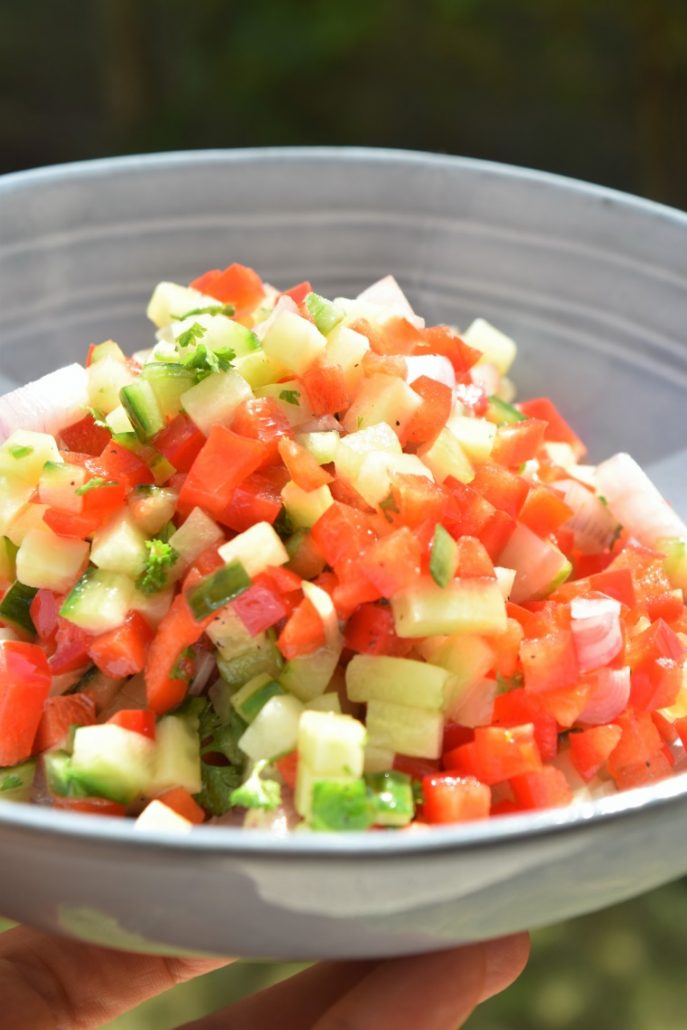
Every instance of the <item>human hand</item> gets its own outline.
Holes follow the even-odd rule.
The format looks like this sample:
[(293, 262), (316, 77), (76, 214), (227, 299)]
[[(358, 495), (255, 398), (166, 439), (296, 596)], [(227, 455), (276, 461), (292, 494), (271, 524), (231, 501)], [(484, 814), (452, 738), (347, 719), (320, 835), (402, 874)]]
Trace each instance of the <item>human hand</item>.
[[(528, 958), (529, 938), (524, 934), (427, 955), (380, 961), (324, 962), (199, 1021), (186, 1025), (186, 1030), (271, 1030), (277, 1024), (281, 1030), (451, 1030), (463, 1025), (478, 1004), (509, 986), (520, 975)], [(178, 984), (225, 965), (229, 960), (167, 958), (122, 952), (87, 945), (20, 927), (0, 935), (0, 993), (2, 1024), (15, 1030), (88, 1030), (100, 1026), (136, 1005)]]

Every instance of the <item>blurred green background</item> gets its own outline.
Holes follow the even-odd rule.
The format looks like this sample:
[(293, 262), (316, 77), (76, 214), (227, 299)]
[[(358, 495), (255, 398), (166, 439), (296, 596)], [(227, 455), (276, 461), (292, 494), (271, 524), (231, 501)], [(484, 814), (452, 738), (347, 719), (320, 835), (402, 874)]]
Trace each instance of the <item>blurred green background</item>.
[[(0, 172), (110, 154), (189, 148), (308, 144), (377, 145), (448, 152), (537, 167), (598, 182), (687, 208), (687, 1), (683, 0), (264, 0), (200, 0), (192, 5), (182, 0), (27, 0), (0, 5)], [(526, 976), (508, 994), (485, 1005), (470, 1023), (471, 1030), (674, 1030), (687, 1025), (687, 980), (683, 972), (687, 949), (687, 889), (679, 882), (627, 904), (535, 934), (533, 958)], [(166, 1030), (292, 969), (244, 963), (177, 990), (111, 1025), (118, 1030)]]

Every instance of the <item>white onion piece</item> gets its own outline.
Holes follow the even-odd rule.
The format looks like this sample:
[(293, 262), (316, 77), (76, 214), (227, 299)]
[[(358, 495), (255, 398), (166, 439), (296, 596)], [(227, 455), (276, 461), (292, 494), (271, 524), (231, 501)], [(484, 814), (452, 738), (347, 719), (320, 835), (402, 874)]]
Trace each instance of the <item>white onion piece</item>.
[(627, 453), (619, 453), (597, 466), (596, 479), (599, 492), (607, 499), (610, 508), (623, 526), (644, 545), (654, 547), (661, 539), (687, 537), (687, 526), (667, 502), (640, 466)]
[(449, 359), (441, 355), (430, 355), (404, 356), (406, 367), (406, 380), (409, 385), (419, 378), (425, 376), (435, 381), (446, 385), (449, 389), (454, 390), (456, 383), (455, 371)]
[(575, 513), (564, 525), (574, 533), (575, 546), (584, 553), (595, 553), (609, 547), (618, 528), (618, 520), (610, 510), (597, 496), (575, 479), (565, 479), (552, 484), (556, 490), (562, 493), (565, 502)]
[(342, 641), (336, 610), (329, 594), (320, 587), (303, 579), (302, 585), (303, 593), (315, 608), (323, 623), (325, 632), (325, 646), (333, 650), (341, 647)]
[(298, 307), (294, 300), (288, 295), (281, 295), (269, 316), (265, 319), (253, 327), (252, 331), (258, 339), (262, 340), (275, 321), (282, 312), (287, 311), (298, 314)]
[(470, 373), (472, 382), (482, 387), (488, 396), (497, 394), (501, 378), (501, 374), (496, 366), (487, 362), (480, 362), (471, 368)]
[(630, 669), (627, 665), (619, 669), (611, 669), (605, 668), (599, 669), (594, 678), (594, 682), (586, 705), (579, 717), (579, 722), (591, 725), (603, 725), (616, 718), (626, 709), (629, 700), (631, 685)]
[(468, 688), (457, 700), (452, 703), (448, 714), (451, 720), (467, 727), (487, 726), (492, 722), (494, 705), (497, 692), (497, 684), (495, 680), (485, 678)]
[(571, 617), (571, 626), (579, 671), (585, 673), (607, 665), (620, 651), (623, 645), (623, 640), (620, 622), (620, 602), (613, 598), (602, 596), (592, 598), (574, 598), (570, 603)]
[(0, 444), (16, 429), (23, 429), (54, 434), (82, 419), (89, 404), (86, 370), (80, 365), (73, 363), (0, 397)]
[(334, 416), (330, 414), (325, 415), (314, 418), (298, 425), (298, 434), (307, 433), (335, 431), (339, 433), (343, 433), (343, 427), (340, 421)]
[(400, 316), (405, 318), (418, 328), (424, 328), (425, 320), (415, 313), (410, 303), (395, 278), (391, 275), (387, 275), (369, 286), (358, 295), (356, 300), (365, 305), (369, 305), (384, 309), (386, 317)]
[(188, 693), (192, 696), (199, 696), (203, 691), (214, 671), (216, 667), (216, 660), (213, 652), (203, 651), (198, 653), (195, 674), (190, 684)]

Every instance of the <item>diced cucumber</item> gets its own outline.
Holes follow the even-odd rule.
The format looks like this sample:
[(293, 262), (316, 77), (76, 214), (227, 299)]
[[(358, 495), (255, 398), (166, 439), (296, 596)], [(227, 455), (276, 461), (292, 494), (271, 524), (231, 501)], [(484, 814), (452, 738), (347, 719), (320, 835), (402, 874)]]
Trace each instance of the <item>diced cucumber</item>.
[(288, 695), (274, 696), (265, 703), (239, 740), (239, 748), (254, 761), (262, 759), (270, 760), (295, 748), (299, 731), (299, 721), (303, 712), (303, 706), (296, 698)]
[(367, 730), (370, 738), (375, 744), (405, 755), (435, 759), (441, 755), (444, 719), (441, 713), (417, 707), (408, 706), (386, 701), (373, 700), (368, 703), (366, 721)]
[(49, 506), (35, 502), (31, 502), (24, 507), (15, 517), (7, 527), (6, 533), (12, 544), (19, 548), (29, 532), (36, 529), (44, 530), (47, 526), (43, 518)]
[(89, 363), (92, 365), (107, 358), (112, 358), (122, 363), (126, 363), (126, 357), (120, 346), (113, 340), (107, 340), (92, 347), (89, 357)]
[(15, 519), (26, 506), (34, 492), (34, 484), (16, 478), (0, 475), (0, 533), (7, 535), (8, 529)]
[(193, 823), (182, 816), (160, 800), (155, 799), (149, 802), (134, 823), (134, 829), (138, 831), (172, 833), (189, 833), (193, 828)]
[(379, 825), (386, 826), (403, 826), (412, 821), (415, 813), (415, 804), (410, 777), (402, 773), (394, 771), (383, 771), (378, 773), (365, 775), (365, 781), (368, 788), (371, 792), (374, 806), (374, 822)]
[(273, 527), (267, 522), (263, 521), (255, 524), (219, 548), (218, 554), (227, 563), (237, 561), (241, 563), (249, 576), (253, 578), (271, 566), (279, 566), (288, 562), (289, 558), (287, 551)]
[(496, 395), (491, 395), (488, 399), (487, 417), (498, 426), (526, 420), (526, 416), (516, 408)]
[(12, 627), (22, 636), (34, 637), (36, 631), (30, 613), (31, 604), (37, 592), (37, 588), (28, 586), (16, 580), (0, 601), (0, 620)]
[(517, 351), (517, 345), (512, 339), (483, 318), (476, 318), (461, 335), (464, 342), (482, 352), (483, 360), (497, 367), (502, 374), (507, 374), (515, 358)]
[(47, 462), (44, 466), (38, 483), (39, 499), (42, 504), (58, 508), (64, 511), (79, 513), (83, 506), (83, 499), (76, 491), (83, 486), (85, 479), (85, 470), (78, 466), (66, 463)]
[(389, 494), (393, 478), (400, 474), (422, 476), (431, 480), (432, 473), (417, 455), (406, 454), (371, 453), (364, 456), (357, 476), (352, 480), (352, 484), (360, 495), (372, 506), (378, 506)]
[(505, 546), (498, 556), (499, 566), (514, 569), (516, 573), (510, 599), (517, 604), (545, 597), (565, 581), (572, 570), (571, 564), (562, 552), (550, 541), (541, 538), (524, 524), (518, 523)]
[(455, 437), (469, 461), (479, 463), (487, 461), (493, 449), (496, 437), (497, 427), (487, 419), (454, 414), (449, 419), (447, 427)]
[(7, 536), (0, 536), (0, 581), (5, 581), (12, 582), (16, 577), (16, 555), (18, 548)]
[[(252, 331), (224, 314), (201, 311), (189, 312), (185, 318), (176, 321), (170, 326), (168, 331), (176, 342), (180, 351), (184, 353), (183, 341), (186, 333), (198, 326), (204, 331), (199, 336), (199, 340), (207, 349), (215, 352), (230, 351), (236, 356), (244, 356), (256, 350), (259, 346), (259, 340)], [(215, 308), (219, 305), (215, 301)]]
[(133, 580), (119, 573), (90, 567), (84, 574), (65, 599), (60, 610), (60, 615), (88, 632), (102, 633), (115, 628), (123, 623), (130, 608), (135, 589)]
[(25, 430), (14, 430), (0, 448), (0, 475), (36, 486), (46, 462), (57, 462), (61, 461), (55, 438), (49, 434)]
[(302, 529), (294, 532), (292, 536), (286, 541), (286, 546), (289, 556), (288, 568), (306, 580), (315, 578), (324, 570), (326, 563), (313, 541), (311, 535), (308, 531)]
[(241, 687), (231, 698), (231, 703), (241, 717), (248, 723), (252, 723), (260, 710), (272, 697), (285, 694), (284, 689), (279, 682), (266, 673), (261, 673), (254, 677)]
[(36, 771), (36, 759), (31, 759), (13, 766), (0, 769), (0, 801), (21, 802), (29, 802), (31, 798), (32, 787)]
[(366, 737), (365, 725), (348, 715), (308, 710), (303, 712), (298, 729), (298, 751), (299, 759), (314, 775), (324, 777), (337, 777), (341, 776), (360, 777), (363, 772)]
[(282, 500), (292, 526), (296, 529), (310, 529), (334, 502), (330, 489), (326, 484), (308, 492), (291, 480), (286, 483), (281, 492)]
[(396, 631), (399, 636), (409, 638), (458, 633), (498, 634), (506, 630), (506, 612), (504, 600), (496, 580), (487, 578), (453, 579), (447, 587), (441, 588), (430, 579), (421, 580), (418, 585), (395, 595), (391, 602)]
[(334, 430), (298, 434), (295, 439), (314, 457), (318, 464), (324, 465), (335, 461), (340, 439), (340, 434)]
[(346, 669), (346, 688), (349, 699), (354, 702), (368, 702), (372, 700), (391, 701), (401, 704), (416, 706), (434, 710), (443, 710), (446, 699), (446, 687), (450, 677), (446, 669), (428, 663), (405, 658), (358, 654), (352, 658)]
[(252, 391), (245, 379), (235, 370), (231, 369), (226, 372), (211, 374), (182, 394), (180, 404), (202, 433), (208, 435), (213, 425), (218, 424), (229, 426), (237, 409), (244, 401), (252, 397)]
[(145, 536), (153, 536), (160, 532), (170, 521), (175, 513), (178, 494), (173, 490), (146, 484), (134, 487), (127, 497), (127, 503), (135, 525)]
[(246, 380), (252, 389), (256, 391), (260, 388), (273, 384), (283, 375), (284, 371), (282, 367), (265, 353), (261, 348), (236, 359), (233, 365), (239, 374)]
[(255, 389), (255, 396), (260, 397), (270, 397), (278, 403), (280, 410), (294, 428), (312, 420), (314, 416), (306, 395), (299, 380), (294, 379), (266, 385)]
[(157, 284), (150, 299), (147, 310), (147, 316), (158, 329), (169, 325), (176, 319), (180, 319), (189, 312), (217, 305), (217, 299), (204, 294), (196, 289), (171, 282), (162, 282)]
[(454, 636), (434, 638), (430, 637), (420, 643), (419, 650), (425, 660), (445, 669), (450, 673), (451, 677), (447, 690), (449, 700), (461, 695), (465, 690), (482, 680), (493, 667), (496, 658), (494, 650), (482, 636), (461, 633)]
[(114, 724), (77, 727), (74, 735), (73, 750), (68, 769), (69, 778), (74, 780), (89, 794), (105, 797), (117, 802), (128, 804), (141, 794), (148, 792), (153, 776), (156, 753), (156, 744), (143, 734), (127, 730)]
[(198, 715), (189, 713), (182, 715), (168, 715), (159, 720), (156, 727), (155, 752), (151, 778), (145, 788), (145, 793), (149, 796), (157, 795), (173, 787), (181, 786), (193, 794), (199, 793), (202, 787), (201, 774), (200, 744), (198, 732)]
[(315, 779), (312, 784), (308, 817), (311, 830), (331, 832), (361, 831), (369, 828), (375, 820), (376, 810), (375, 801), (364, 780), (360, 778), (347, 781), (323, 780)]
[(262, 343), (265, 353), (286, 368), (298, 375), (302, 375), (325, 350), (326, 339), (311, 322), (292, 311), (283, 311), (278, 314), (264, 336)]
[(673, 586), (682, 590), (687, 595), (687, 540), (674, 538), (657, 541), (657, 549), (665, 555), (664, 569)]
[(165, 420), (152, 385), (145, 378), (139, 378), (134, 382), (122, 388), (120, 392), (120, 399), (139, 439), (144, 442), (148, 441), (164, 428)]
[(159, 362), (153, 361), (144, 365), (141, 374), (142, 378), (150, 383), (156, 398), (161, 413), (164, 419), (179, 413), (182, 407), (181, 398), (195, 383), (195, 375), (193, 371), (180, 364), (169, 362)]
[(280, 681), (287, 690), (305, 703), (324, 693), (331, 681), (339, 661), (340, 653), (340, 648), (330, 649), (325, 647), (309, 655), (292, 659), (284, 667), (279, 676)]
[(387, 772), (393, 768), (395, 757), (395, 752), (391, 748), (379, 746), (376, 742), (368, 740), (365, 750), (364, 767), (365, 774)]
[(111, 412), (106, 416), (105, 421), (108, 429), (114, 434), (126, 434), (130, 433), (135, 435), (131, 421), (122, 404), (120, 404)]
[(194, 508), (184, 522), (172, 535), (169, 540), (170, 544), (179, 555), (180, 559), (185, 566), (191, 564), (201, 553), (224, 539), (224, 533), (216, 523), (200, 508)]
[(343, 419), (343, 424), (347, 433), (352, 433), (379, 423), (385, 422), (400, 435), (422, 402), (420, 396), (399, 377), (376, 373), (362, 382), (353, 401)]
[(252, 581), (240, 561), (232, 561), (204, 578), (187, 595), (187, 602), (195, 619), (200, 621), (219, 609), (250, 587)]
[(344, 325), (339, 325), (328, 334), (326, 346), (326, 358), (328, 362), (339, 365), (343, 370), (347, 388), (352, 393), (357, 389), (363, 378), (364, 372), (362, 365), (362, 360), (366, 352), (370, 349), (368, 339), (362, 334)]
[[(170, 586), (164, 589), (147, 594), (135, 589), (131, 599), (130, 606), (132, 610), (140, 612), (153, 627), (157, 627), (169, 610), (174, 598), (174, 587)], [(168, 579), (172, 576), (170, 571)]]
[(305, 298), (305, 304), (319, 332), (326, 336), (338, 325), (343, 321), (344, 311), (338, 308), (334, 303), (311, 291)]
[(230, 686), (237, 687), (242, 685), (260, 673), (266, 673), (273, 677), (279, 675), (281, 658), (276, 648), (270, 639), (264, 634), (257, 638), (251, 638), (252, 647), (229, 657), (219, 657), (218, 662), (218, 668), (223, 680)]
[(331, 691), (318, 696), (305, 703), (304, 707), (308, 710), (324, 712), (329, 712), (337, 714), (342, 714), (341, 703), (338, 693)]
[(105, 526), (93, 534), (90, 561), (100, 569), (121, 573), (135, 579), (145, 569), (147, 555), (146, 538), (136, 524), (130, 510), (124, 510), (112, 518)]
[(442, 588), (447, 586), (453, 578), (457, 569), (458, 557), (458, 548), (455, 540), (441, 525), (437, 523), (432, 541), (429, 564), (429, 571), (435, 583)]
[(263, 635), (252, 637), (237, 614), (230, 606), (220, 611), (217, 616), (209, 625), (206, 632), (219, 651), (221, 656), (228, 659), (234, 657), (252, 649), (261, 643)]
[(70, 589), (88, 559), (89, 544), (84, 541), (59, 536), (46, 527), (32, 529), (25, 535), (16, 556), (17, 577), (28, 586), (53, 590), (59, 593)]
[(134, 382), (134, 377), (127, 365), (112, 357), (108, 356), (95, 364), (90, 365), (87, 370), (89, 403), (97, 411), (107, 415), (121, 404), (120, 391)]
[(418, 449), (418, 455), (440, 483), (450, 476), (466, 484), (472, 481), (474, 477), (474, 471), (469, 459), (455, 436), (448, 428), (444, 427), (430, 445)]

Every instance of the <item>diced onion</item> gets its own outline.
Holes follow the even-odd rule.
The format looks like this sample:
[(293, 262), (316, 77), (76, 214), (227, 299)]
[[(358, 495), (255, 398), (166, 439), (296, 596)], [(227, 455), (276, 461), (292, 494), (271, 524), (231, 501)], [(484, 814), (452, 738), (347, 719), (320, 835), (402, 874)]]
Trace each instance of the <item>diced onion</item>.
[(618, 527), (618, 521), (607, 507), (597, 496), (575, 479), (568, 479), (555, 482), (554, 487), (562, 493), (564, 501), (574, 512), (573, 516), (565, 523), (565, 527), (574, 533), (575, 546), (584, 553), (594, 553), (609, 548)]
[(596, 478), (599, 491), (607, 500), (611, 510), (623, 526), (644, 545), (652, 547), (662, 539), (687, 537), (687, 526), (667, 502), (640, 466), (627, 453), (619, 453), (600, 464), (597, 468)]
[(194, 696), (199, 696), (205, 688), (216, 667), (216, 662), (215, 653), (210, 651), (202, 651), (197, 655), (196, 669), (195, 674), (189, 688), (189, 695)]
[(584, 709), (579, 716), (579, 722), (591, 725), (603, 725), (618, 717), (626, 709), (630, 695), (631, 681), (629, 667), (625, 666), (619, 669), (600, 668), (596, 673), (588, 701)]
[(574, 598), (571, 602), (571, 627), (579, 670), (583, 673), (605, 666), (618, 654), (624, 644), (620, 622), (620, 602), (613, 598), (601, 596), (594, 598)]
[(302, 585), (303, 593), (316, 609), (323, 623), (325, 631), (325, 647), (335, 649), (341, 647), (341, 633), (339, 628), (337, 614), (331, 598), (327, 592), (313, 583), (303, 580)]
[(424, 376), (445, 385), (451, 390), (455, 389), (456, 382), (455, 371), (449, 359), (441, 355), (430, 355), (404, 356), (407, 371), (406, 376), (407, 383), (411, 384), (419, 378)]
[(58, 370), (0, 397), (0, 444), (16, 429), (24, 429), (56, 435), (61, 430), (73, 424), (84, 416), (89, 403), (86, 370), (80, 365), (75, 363)]

